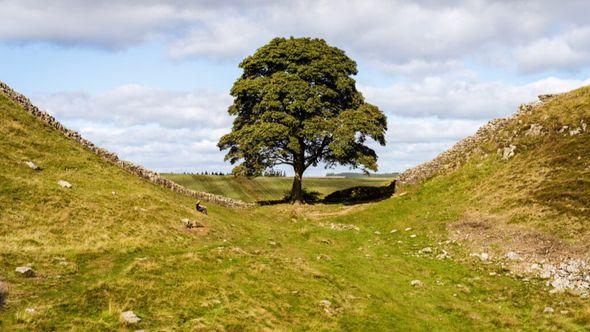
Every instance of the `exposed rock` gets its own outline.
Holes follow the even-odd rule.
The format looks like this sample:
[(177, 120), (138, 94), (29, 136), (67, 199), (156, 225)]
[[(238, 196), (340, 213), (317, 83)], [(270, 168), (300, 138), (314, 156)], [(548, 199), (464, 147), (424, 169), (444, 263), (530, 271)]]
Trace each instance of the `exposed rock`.
[(57, 184), (63, 188), (70, 189), (72, 188), (72, 184), (71, 184), (68, 182), (64, 180), (60, 180), (56, 183), (59, 183)]
[(24, 277), (28, 277), (27, 278), (35, 276), (36, 273), (35, 272), (31, 267), (27, 266), (20, 266), (15, 269), (15, 272)]
[(341, 231), (347, 231), (349, 230), (360, 231), (360, 228), (356, 226), (351, 224), (331, 223), (325, 224), (327, 223), (320, 223), (320, 226), (328, 228), (332, 230)]
[(331, 302), (329, 300), (325, 299), (324, 299), (320, 301), (320, 305), (326, 308), (332, 307), (331, 306)]
[(126, 311), (121, 313), (120, 317), (123, 322), (127, 324), (136, 324), (140, 322), (142, 320), (132, 311)]
[(505, 258), (512, 261), (517, 261), (522, 260), (521, 256), (515, 252), (511, 251), (507, 253), (506, 252)]
[(410, 238), (416, 238), (417, 235), (416, 234), (412, 234), (411, 233)]
[(451, 255), (449, 255), (447, 251), (443, 250), (441, 250), (442, 252), (438, 255), (435, 257), (440, 260), (448, 259), (452, 258)]
[(381, 235), (381, 232), (379, 231), (375, 231), (374, 234), (377, 235)]
[(407, 227), (406, 229), (405, 227), (405, 231), (410, 231), (413, 229), (411, 227)]
[(531, 124), (530, 128), (526, 131), (525, 135), (532, 136), (537, 136), (542, 134), (542, 126), (538, 124)]
[(58, 131), (68, 138), (75, 141), (104, 160), (113, 164), (152, 183), (165, 187), (178, 193), (206, 201), (225, 206), (237, 208), (246, 208), (255, 206), (255, 204), (233, 199), (226, 197), (205, 192), (200, 192), (188, 189), (174, 182), (164, 178), (155, 172), (127, 161), (120, 160), (116, 154), (98, 147), (91, 142), (85, 139), (77, 132), (66, 128), (52, 116), (33, 105), (29, 99), (13, 90), (3, 82), (0, 82), (0, 93), (4, 95), (15, 103), (21, 106), (23, 110), (54, 129)]
[(479, 258), (481, 260), (479, 261), (485, 262), (489, 260), (489, 254), (485, 253), (472, 253), (470, 256)]
[(28, 314), (32, 315), (36, 313), (36, 309), (32, 308), (27, 308), (26, 307), (25, 312)]
[(181, 220), (183, 224), (186, 228), (192, 229), (193, 228), (200, 228), (205, 227), (204, 224), (200, 223), (200, 222), (195, 220), (191, 220), (187, 218), (185, 218)]
[(415, 287), (419, 287), (423, 285), (423, 283), (419, 280), (415, 279), (417, 280), (412, 280), (410, 283), (411, 286)]
[(429, 254), (433, 252), (432, 248), (430, 247), (426, 247), (420, 250), (420, 252), (424, 254)]
[(507, 160), (514, 156), (516, 147), (515, 145), (509, 145), (508, 147), (504, 147), (502, 151), (502, 160)]
[(33, 170), (40, 170), (40, 169), (36, 164), (31, 161), (26, 161), (25, 164), (30, 168)]
[(316, 257), (316, 260), (321, 261), (330, 261), (333, 259), (330, 256), (322, 254), (321, 254)]
[(543, 313), (547, 314), (551, 314), (554, 313), (554, 309), (551, 307), (545, 307), (543, 311)]
[(392, 234), (398, 232), (398, 230), (396, 229), (394, 229), (389, 232)]
[(553, 98), (557, 96), (559, 94), (543, 94), (538, 96), (538, 99), (543, 102), (546, 102)]
[(575, 128), (571, 130), (570, 129), (569, 134), (570, 136), (574, 136), (580, 134), (582, 130), (581, 128)]

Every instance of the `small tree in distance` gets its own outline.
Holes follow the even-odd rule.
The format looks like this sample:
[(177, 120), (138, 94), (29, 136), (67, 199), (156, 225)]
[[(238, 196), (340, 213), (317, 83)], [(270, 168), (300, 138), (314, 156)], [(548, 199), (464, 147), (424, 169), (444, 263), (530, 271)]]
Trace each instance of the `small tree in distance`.
[(361, 93), (357, 90), (352, 76), (357, 74), (356, 63), (341, 50), (330, 46), (322, 39), (300, 38), (274, 38), (240, 63), (243, 73), (234, 84), (230, 93), (235, 99), (227, 112), (235, 117), (231, 132), (220, 139), (218, 146), (221, 150), (229, 150), (225, 158), (233, 164), (238, 164), (233, 170), (234, 174), (249, 176), (260, 176), (265, 170), (281, 164), (291, 165), (295, 171), (291, 195), (293, 202), (302, 202), (302, 181), (304, 170), (323, 161), (328, 168), (338, 164), (360, 169), (377, 171), (377, 154), (365, 144), (368, 137), (384, 146), (387, 127), (386, 116), (375, 106), (365, 102)]

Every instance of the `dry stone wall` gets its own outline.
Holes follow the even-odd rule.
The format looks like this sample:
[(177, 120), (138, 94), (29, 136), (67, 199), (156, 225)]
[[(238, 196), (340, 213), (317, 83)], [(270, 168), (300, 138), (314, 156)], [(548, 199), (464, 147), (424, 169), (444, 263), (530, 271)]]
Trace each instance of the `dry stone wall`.
[(191, 190), (184, 187), (159, 175), (158, 173), (124, 160), (120, 160), (116, 154), (99, 147), (84, 138), (77, 132), (66, 128), (52, 116), (32, 104), (30, 100), (21, 94), (16, 92), (3, 82), (0, 82), (0, 92), (39, 120), (60, 132), (65, 136), (77, 142), (106, 161), (116, 165), (131, 173), (136, 175), (153, 183), (167, 188), (178, 193), (216, 204), (236, 208), (244, 208), (254, 206), (254, 204), (241, 201), (219, 195)]
[[(403, 183), (418, 183), (440, 174), (447, 174), (457, 169), (472, 155), (482, 152), (481, 146), (484, 141), (494, 138), (495, 135), (511, 123), (519, 115), (531, 113), (556, 95), (540, 95), (538, 101), (528, 104), (524, 104), (520, 106), (518, 111), (513, 117), (496, 119), (492, 120), (482, 127), (473, 135), (462, 139), (453, 146), (430, 161), (421, 164), (405, 171), (397, 179)], [(515, 146), (508, 146), (509, 151), (504, 153), (504, 158), (507, 159), (514, 155)]]

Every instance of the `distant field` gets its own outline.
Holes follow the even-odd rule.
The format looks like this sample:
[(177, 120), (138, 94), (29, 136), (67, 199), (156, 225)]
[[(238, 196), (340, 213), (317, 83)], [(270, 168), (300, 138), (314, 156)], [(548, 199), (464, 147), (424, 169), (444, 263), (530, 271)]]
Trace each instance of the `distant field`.
[[(204, 191), (250, 202), (281, 199), (287, 191), (291, 189), (292, 181), (292, 177), (265, 177), (251, 178), (228, 176), (194, 175), (186, 174), (164, 174), (162, 175), (188, 188), (199, 191)], [(335, 191), (357, 186), (380, 186), (389, 184), (392, 179), (376, 178), (350, 178), (328, 177), (311, 177), (303, 179), (303, 187), (308, 190), (319, 192), (323, 196)]]

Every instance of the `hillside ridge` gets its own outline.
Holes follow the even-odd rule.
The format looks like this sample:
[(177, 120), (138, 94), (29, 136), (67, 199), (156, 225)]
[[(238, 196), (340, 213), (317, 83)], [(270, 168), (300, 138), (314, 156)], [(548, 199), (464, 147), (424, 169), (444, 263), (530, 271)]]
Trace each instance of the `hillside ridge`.
[(191, 190), (161, 176), (156, 172), (150, 170), (144, 167), (131, 162), (119, 159), (118, 155), (103, 148), (97, 146), (89, 140), (83, 138), (81, 134), (62, 125), (59, 121), (49, 114), (35, 106), (28, 98), (14, 90), (4, 82), (0, 81), (0, 92), (17, 104), (21, 106), (23, 110), (34, 116), (38, 120), (48, 125), (61, 133), (68, 138), (75, 141), (104, 160), (113, 164), (156, 185), (162, 186), (175, 192), (212, 203), (235, 208), (243, 208), (252, 207), (254, 204), (223, 196), (206, 192)]
[[(399, 175), (398, 180), (403, 183), (419, 183), (438, 175), (444, 175), (456, 170), (466, 162), (470, 155), (482, 152), (484, 152), (481, 147), (483, 142), (491, 140), (501, 146), (498, 150), (498, 154), (502, 155), (502, 159), (507, 159), (514, 155), (515, 146), (509, 143), (498, 142), (496, 138), (496, 134), (511, 124), (518, 120), (521, 116), (533, 113), (555, 98), (566, 93), (548, 94), (539, 95), (538, 100), (533, 102), (520, 105), (516, 113), (509, 117), (493, 119), (478, 129), (476, 133), (460, 140), (447, 150), (441, 153), (433, 159), (406, 170)], [(530, 124), (526, 135), (540, 135), (543, 127), (538, 124)], [(572, 134), (576, 134), (587, 130), (587, 124), (582, 121), (579, 128), (573, 128)], [(560, 126), (555, 130), (561, 133), (569, 129), (568, 126)]]

